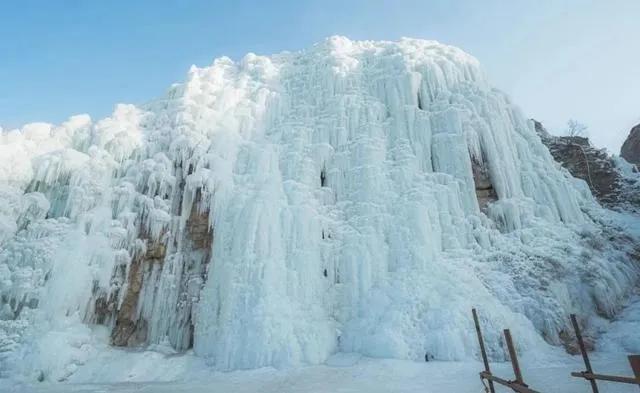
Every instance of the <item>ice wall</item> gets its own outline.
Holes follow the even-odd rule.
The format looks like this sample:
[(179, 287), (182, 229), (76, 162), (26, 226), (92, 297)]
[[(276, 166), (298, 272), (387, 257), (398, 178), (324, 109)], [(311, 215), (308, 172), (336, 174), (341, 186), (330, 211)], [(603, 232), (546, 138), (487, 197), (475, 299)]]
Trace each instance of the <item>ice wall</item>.
[[(321, 362), (336, 351), (352, 351), (378, 357), (460, 359), (477, 355), (470, 310), (475, 305), (486, 317), (488, 346), (495, 359), (505, 357), (497, 332), (506, 325), (518, 332), (522, 350), (540, 350), (543, 340), (558, 344), (569, 313), (613, 315), (639, 274), (629, 256), (634, 239), (625, 238), (594, 200), (585, 184), (572, 178), (554, 162), (531, 125), (503, 94), (490, 87), (476, 60), (460, 50), (431, 41), (404, 39), (398, 42), (356, 42), (334, 36), (308, 50), (265, 57), (248, 54), (239, 63), (223, 57), (204, 69), (192, 67), (185, 83), (172, 86), (165, 96), (140, 107), (119, 104), (112, 116), (96, 123), (80, 115), (61, 125), (33, 124), (3, 134), (0, 146), (0, 289), (3, 304), (0, 328), (6, 349), (6, 369), (14, 356), (32, 355), (35, 368), (58, 379), (73, 372), (83, 357), (74, 353), (63, 368), (47, 363), (43, 338), (52, 331), (82, 324), (108, 326), (113, 346), (168, 345), (180, 351), (192, 348), (220, 370)], [(482, 199), (476, 189), (491, 189), (492, 200)]]

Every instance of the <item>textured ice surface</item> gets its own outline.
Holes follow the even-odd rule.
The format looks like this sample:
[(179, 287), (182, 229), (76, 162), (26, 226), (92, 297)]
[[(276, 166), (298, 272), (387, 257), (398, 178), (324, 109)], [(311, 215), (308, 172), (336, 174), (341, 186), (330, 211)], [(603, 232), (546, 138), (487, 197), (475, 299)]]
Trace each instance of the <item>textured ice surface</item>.
[[(142, 332), (135, 343), (168, 345), (180, 351), (190, 348), (220, 370), (321, 363), (338, 351), (405, 359), (465, 359), (477, 356), (475, 332), (469, 318), (471, 307), (480, 308), (490, 355), (498, 360), (505, 356), (498, 332), (510, 326), (522, 351), (544, 351), (546, 343), (558, 344), (569, 313), (612, 316), (623, 303), (639, 273), (628, 257), (634, 239), (625, 236), (616, 218), (596, 204), (585, 183), (574, 179), (555, 163), (530, 124), (504, 94), (490, 87), (476, 60), (460, 50), (431, 41), (404, 39), (398, 42), (357, 42), (334, 36), (308, 50), (265, 57), (250, 54), (237, 62), (222, 57), (206, 68), (191, 67), (186, 82), (172, 86), (165, 96), (142, 106), (118, 105), (111, 117), (93, 123), (87, 116), (76, 116), (59, 126), (37, 123), (0, 134), (0, 289), (3, 304), (0, 331), (0, 369), (53, 380), (68, 378), (98, 345), (83, 324), (126, 326), (117, 318), (126, 307)], [(474, 165), (486, 170), (498, 199), (482, 209), (475, 194)], [(198, 219), (208, 225), (212, 241), (197, 241), (192, 227)]]

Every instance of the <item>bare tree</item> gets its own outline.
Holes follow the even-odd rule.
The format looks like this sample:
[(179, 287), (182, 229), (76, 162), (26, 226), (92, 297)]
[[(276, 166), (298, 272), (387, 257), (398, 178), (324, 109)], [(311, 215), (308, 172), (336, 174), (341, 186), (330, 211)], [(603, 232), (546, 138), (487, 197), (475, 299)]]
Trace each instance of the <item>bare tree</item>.
[(584, 124), (577, 121), (573, 119), (570, 119), (567, 123), (566, 135), (570, 137), (587, 137), (587, 126)]
[[(581, 137), (584, 138), (588, 137), (587, 129), (586, 125), (577, 121), (571, 118), (567, 123), (566, 135), (571, 138)], [(583, 146), (579, 143), (577, 143), (573, 140), (570, 140), (570, 144), (578, 147), (582, 151), (587, 172), (587, 181), (590, 188), (594, 191), (593, 181), (591, 175), (591, 171), (588, 158)]]

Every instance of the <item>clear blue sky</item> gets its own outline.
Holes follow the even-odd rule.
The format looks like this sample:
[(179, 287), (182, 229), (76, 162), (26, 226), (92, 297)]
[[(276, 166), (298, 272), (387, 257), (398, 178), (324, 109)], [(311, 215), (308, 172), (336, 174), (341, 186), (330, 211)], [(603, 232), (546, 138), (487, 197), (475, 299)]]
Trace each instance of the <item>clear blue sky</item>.
[(640, 0), (448, 0), (369, 1), (300, 0), (296, 1), (106, 0), (0, 0), (0, 124), (6, 129), (31, 121), (59, 122), (76, 113), (89, 113), (95, 120), (108, 115), (117, 102), (140, 103), (162, 94), (171, 83), (183, 80), (191, 63), (204, 67), (223, 54), (238, 59), (247, 52), (262, 54), (301, 49), (330, 35), (339, 34), (355, 39), (397, 39), (403, 36), (432, 39), (458, 46), (480, 59), (495, 86), (507, 92), (528, 116), (537, 118), (559, 132), (570, 117), (587, 124), (595, 142), (616, 152), (631, 126), (640, 121)]

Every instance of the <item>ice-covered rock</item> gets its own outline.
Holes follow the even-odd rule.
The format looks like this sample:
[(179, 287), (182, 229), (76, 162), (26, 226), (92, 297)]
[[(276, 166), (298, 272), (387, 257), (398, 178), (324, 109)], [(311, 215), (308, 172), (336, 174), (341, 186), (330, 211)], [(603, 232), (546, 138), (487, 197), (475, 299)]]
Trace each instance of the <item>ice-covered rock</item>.
[(51, 379), (64, 379), (84, 358), (73, 355), (70, 368), (47, 368), (47, 362), (17, 362), (23, 356), (36, 358), (53, 331), (72, 345), (88, 346), (65, 334), (72, 323), (107, 325), (112, 345), (169, 345), (179, 351), (192, 348), (218, 369), (234, 369), (324, 362), (333, 352), (346, 351), (381, 357), (455, 359), (478, 356), (474, 328), (468, 316), (472, 307), (480, 308), (490, 353), (496, 360), (506, 357), (498, 333), (506, 326), (517, 332), (522, 351), (542, 351), (546, 341), (557, 345), (571, 311), (586, 317), (615, 314), (637, 280), (638, 269), (629, 256), (637, 239), (625, 237), (617, 221), (597, 204), (585, 183), (573, 178), (556, 164), (530, 123), (504, 94), (491, 88), (475, 59), (460, 50), (432, 41), (405, 39), (398, 42), (353, 41), (335, 36), (307, 50), (268, 57), (250, 54), (237, 62), (222, 57), (206, 68), (192, 67), (184, 83), (172, 86), (166, 95), (143, 106), (119, 105), (111, 117), (94, 123), (86, 116), (75, 117), (60, 126), (37, 124), (3, 134), (0, 146), (0, 289), (3, 309), (0, 328), (11, 332), (15, 344), (1, 367)]
[(640, 167), (640, 124), (632, 128), (629, 135), (623, 144), (621, 150), (621, 156), (630, 163)]

